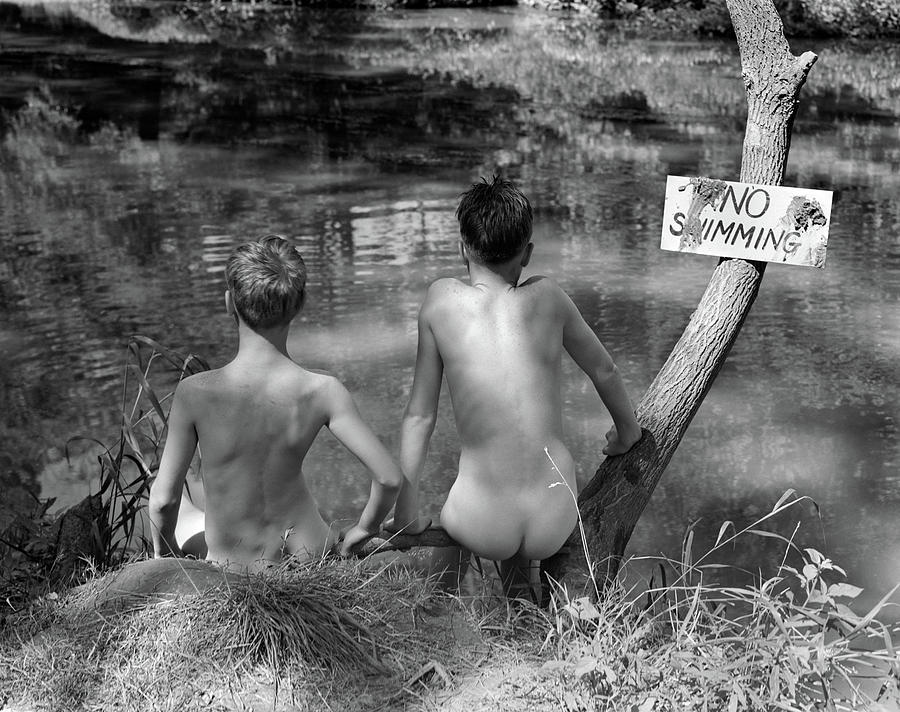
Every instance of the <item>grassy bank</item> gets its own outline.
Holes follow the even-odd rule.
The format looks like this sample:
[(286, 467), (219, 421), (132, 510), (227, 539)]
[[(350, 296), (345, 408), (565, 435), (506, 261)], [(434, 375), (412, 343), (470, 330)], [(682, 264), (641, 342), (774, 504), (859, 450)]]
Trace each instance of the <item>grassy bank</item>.
[[(821, 553), (767, 530), (766, 524), (789, 513), (801, 499), (787, 492), (767, 514), (739, 532), (726, 521), (712, 550), (697, 557), (689, 530), (679, 560), (655, 560), (653, 579), (628, 586), (630, 562), (613, 586), (586, 596), (557, 588), (545, 608), (497, 597), (494, 580), (473, 574), (463, 597), (436, 592), (422, 576), (403, 564), (332, 560), (302, 565), (289, 562), (270, 571), (158, 603), (107, 607), (100, 603), (123, 562), (147, 555), (137, 524), (158, 461), (171, 391), (178, 378), (206, 365), (194, 356), (185, 357), (141, 336), (129, 343), (119, 441), (99, 451), (102, 507), (81, 542), (93, 566), (73, 566), (65, 579), (60, 574), (61, 555), (46, 534), (59, 522), (41, 506), (20, 512), (16, 543), (7, 527), (2, 538), (4, 615), (0, 619), (0, 710), (183, 710), (332, 709), (557, 710), (881, 710), (899, 704), (900, 659), (894, 646), (900, 632), (890, 593), (868, 611), (853, 608), (861, 589), (844, 581), (844, 570)], [(708, 563), (713, 552), (734, 548), (752, 536), (774, 537), (785, 549), (775, 572), (747, 574), (745, 586), (715, 584), (721, 565)]]
[(849, 608), (858, 589), (838, 581), (840, 568), (813, 550), (806, 550), (800, 570), (784, 565), (778, 575), (746, 588), (703, 585), (703, 563), (658, 562), (668, 582), (637, 591), (617, 584), (597, 598), (555, 595), (548, 609), (508, 602), (489, 593), (463, 598), (437, 593), (422, 578), (401, 567), (334, 561), (303, 565), (286, 564), (270, 572), (200, 593), (122, 611), (95, 611), (96, 593), (104, 587), (103, 575), (69, 593), (42, 597), (7, 619), (0, 632), (0, 708), (7, 710), (434, 710), (762, 710), (881, 710), (897, 708), (899, 659), (893, 645), (899, 629), (877, 621), (885, 603), (860, 616)]
[(103, 575), (68, 595), (45, 597), (6, 622), (0, 654), (0, 684), (12, 709), (194, 710), (199, 709), (323, 709), (365, 710), (400, 705), (420, 686), (409, 675), (431, 661), (437, 668), (461, 662), (452, 642), (454, 624), (476, 630), (463, 611), (448, 601), (438, 609), (419, 578), (382, 570), (362, 574), (358, 566), (337, 562), (305, 566), (284, 566), (270, 573), (199, 594), (121, 612), (95, 612), (91, 601), (105, 581)]
[[(725, 0), (584, 0), (545, 2), (541, 0), (529, 0), (536, 6), (562, 8), (578, 7), (594, 13), (601, 17), (622, 22), (627, 30), (668, 37), (689, 35), (712, 36), (732, 36), (733, 31), (730, 17)], [(775, 4), (784, 22), (786, 34), (790, 36), (819, 37), (851, 37), (862, 38), (895, 37), (900, 35), (900, 6), (892, 0), (775, 0)]]

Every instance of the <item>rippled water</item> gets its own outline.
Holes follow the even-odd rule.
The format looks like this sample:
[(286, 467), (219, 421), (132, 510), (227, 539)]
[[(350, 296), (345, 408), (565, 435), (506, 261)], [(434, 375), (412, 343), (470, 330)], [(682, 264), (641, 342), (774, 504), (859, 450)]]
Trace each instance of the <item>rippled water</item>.
[[(127, 337), (137, 332), (221, 366), (234, 351), (235, 335), (222, 307), (224, 261), (234, 243), (274, 230), (298, 242), (310, 269), (310, 301), (292, 331), (290, 349), (299, 362), (337, 373), (352, 390), (364, 415), (392, 448), (413, 372), (416, 311), (428, 283), (438, 276), (461, 275), (454, 212), (457, 195), (478, 177), (499, 169), (522, 184), (536, 208), (534, 270), (552, 276), (566, 288), (614, 355), (636, 400), (662, 365), (702, 293), (716, 260), (658, 250), (666, 174), (737, 178), (743, 119), (738, 57), (730, 43), (651, 43), (625, 39), (594, 46), (600, 65), (589, 97), (577, 86), (588, 74), (571, 71), (566, 20), (525, 10), (398, 13), (293, 16), (294, 35), (221, 34), (185, 42), (186, 29), (170, 18), (164, 26), (0, 3), (4, 34), (2, 105), (6, 111), (6, 140), (0, 152), (0, 351), (2, 355), (2, 470), (6, 483), (39, 484), (42, 494), (71, 504), (92, 487), (90, 461), (67, 466), (61, 453), (69, 436), (110, 437), (117, 427)], [(785, 183), (837, 191), (826, 270), (771, 266), (744, 330), (655, 493), (631, 540), (632, 554), (677, 553), (686, 527), (699, 518), (697, 541), (710, 544), (723, 520), (745, 525), (768, 510), (788, 487), (815, 500), (772, 523), (786, 535), (802, 520), (799, 542), (822, 549), (876, 596), (900, 579), (898, 448), (900, 324), (900, 139), (897, 79), (877, 67), (896, 67), (899, 49), (828, 45), (805, 90)], [(366, 473), (325, 434), (305, 468), (325, 511), (334, 516), (352, 515), (366, 498)], [(565, 389), (567, 435), (584, 481), (591, 476), (608, 419), (584, 377), (569, 363)], [(455, 473), (456, 437), (445, 396), (424, 483), (428, 511), (435, 515)], [(780, 556), (772, 541), (752, 540), (722, 556), (752, 570)], [(43, 85), (50, 94), (31, 105), (61, 108), (82, 131), (75, 137), (54, 111), (12, 128), (27, 95)], [(835, 64), (857, 67), (870, 55), (882, 58), (863, 86), (837, 82)], [(181, 43), (142, 42), (175, 31)], [(529, 77), (547, 70), (560, 86)]]

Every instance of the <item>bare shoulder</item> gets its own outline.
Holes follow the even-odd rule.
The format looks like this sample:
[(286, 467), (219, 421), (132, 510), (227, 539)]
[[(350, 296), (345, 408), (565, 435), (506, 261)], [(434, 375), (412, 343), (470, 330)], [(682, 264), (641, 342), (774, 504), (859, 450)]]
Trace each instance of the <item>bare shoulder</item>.
[(325, 370), (315, 369), (301, 369), (305, 374), (304, 379), (307, 386), (312, 393), (326, 401), (331, 401), (336, 398), (340, 398), (347, 390), (337, 376)]
[(455, 302), (467, 287), (461, 280), (451, 277), (444, 277), (437, 279), (430, 284), (427, 290), (426, 295), (421, 307), (420, 316), (426, 319), (436, 311), (441, 309), (445, 305), (451, 302)]
[(309, 413), (317, 413), (327, 418), (346, 396), (347, 391), (336, 375), (324, 370), (306, 368), (294, 362), (285, 364), (267, 377), (270, 387), (275, 389), (280, 400), (302, 406), (303, 410)]
[(220, 375), (219, 370), (211, 370), (198, 373), (188, 376), (179, 381), (175, 389), (172, 401), (172, 409), (177, 411), (191, 418), (200, 417), (207, 411), (206, 405)]
[(323, 415), (327, 422), (336, 415), (354, 407), (352, 395), (340, 379), (336, 376), (326, 372), (321, 371), (316, 373), (310, 373), (314, 378), (311, 382), (311, 391), (317, 405), (317, 410)]
[(201, 396), (206, 391), (210, 389), (221, 377), (221, 369), (214, 369), (193, 374), (182, 379), (177, 385), (175, 393), (177, 397), (183, 400), (191, 400)]
[(280, 385), (288, 391), (312, 395), (319, 395), (326, 394), (340, 382), (332, 373), (324, 369), (304, 367), (292, 360), (277, 370), (279, 374), (270, 376), (280, 380)]
[(441, 300), (460, 292), (466, 288), (465, 283), (458, 279), (453, 277), (443, 277), (435, 280), (430, 284), (427, 290), (424, 304)]
[(534, 275), (529, 278), (518, 286), (518, 291), (528, 294), (534, 298), (549, 301), (560, 306), (565, 306), (570, 300), (568, 296), (561, 286), (552, 278), (542, 275)]

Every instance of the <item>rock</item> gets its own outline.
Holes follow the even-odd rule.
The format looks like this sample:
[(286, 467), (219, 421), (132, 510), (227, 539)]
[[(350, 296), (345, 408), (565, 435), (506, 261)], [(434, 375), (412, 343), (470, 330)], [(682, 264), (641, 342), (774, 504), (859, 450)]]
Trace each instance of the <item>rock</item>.
[(49, 573), (49, 578), (52, 586), (67, 583), (83, 572), (89, 560), (98, 561), (102, 558), (100, 531), (105, 526), (106, 508), (99, 493), (87, 497), (77, 504), (63, 512), (53, 525), (56, 529), (55, 559)]

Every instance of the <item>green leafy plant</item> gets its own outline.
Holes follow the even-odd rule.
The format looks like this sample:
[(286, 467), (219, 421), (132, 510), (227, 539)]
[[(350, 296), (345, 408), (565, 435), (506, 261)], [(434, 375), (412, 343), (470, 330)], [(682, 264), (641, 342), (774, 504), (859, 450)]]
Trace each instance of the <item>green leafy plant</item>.
[[(204, 360), (193, 354), (183, 356), (148, 337), (136, 335), (129, 340), (124, 368), (120, 430), (115, 442), (111, 447), (94, 437), (75, 437), (66, 444), (67, 459), (76, 445), (98, 448), (99, 490), (74, 507), (55, 515), (49, 512), (55, 500), (40, 498), (26, 491), (11, 508), (7, 523), (0, 530), (0, 595), (6, 602), (4, 613), (15, 611), (37, 595), (78, 578), (89, 566), (102, 571), (146, 550), (149, 545), (143, 536), (141, 524), (151, 482), (158, 466), (165, 435), (169, 403), (176, 384), (184, 377), (209, 368)], [(162, 393), (159, 384), (171, 386)]]
[(153, 476), (158, 468), (168, 420), (168, 408), (175, 386), (162, 396), (151, 383), (155, 371), (168, 366), (170, 380), (173, 373), (177, 382), (185, 377), (210, 368), (203, 359), (193, 354), (184, 356), (146, 336), (135, 335), (128, 341), (128, 354), (123, 381), (122, 422), (118, 440), (112, 448), (104, 448), (100, 458), (100, 494), (107, 506), (107, 520), (100, 532), (101, 561), (104, 566), (115, 565), (130, 553), (149, 545), (137, 532), (141, 511), (145, 506)]
[[(883, 709), (883, 704), (900, 702), (900, 661), (893, 643), (900, 627), (879, 620), (898, 587), (891, 590), (864, 615), (851, 608), (861, 589), (846, 582), (844, 570), (814, 548), (799, 549), (790, 538), (759, 528), (764, 523), (805, 499), (788, 490), (767, 515), (737, 532), (731, 522), (722, 523), (715, 545), (696, 560), (693, 556), (693, 529), (687, 530), (680, 560), (659, 559), (660, 585), (651, 582), (645, 591), (625, 590), (620, 578), (598, 598), (569, 599), (561, 589), (556, 592), (546, 646), (556, 646), (553, 658), (544, 665), (545, 672), (570, 684), (569, 697), (562, 699), (564, 709), (721, 709), (840, 710)], [(774, 576), (757, 579), (745, 586), (723, 586), (706, 583), (703, 577), (724, 565), (707, 562), (712, 553), (744, 536), (774, 537), (784, 543), (786, 553)]]
[(55, 549), (56, 533), (47, 512), (54, 503), (53, 499), (41, 499), (26, 490), (17, 490), (11, 501), (4, 501), (5, 524), (0, 531), (0, 609), (0, 618), (44, 590), (46, 563)]

